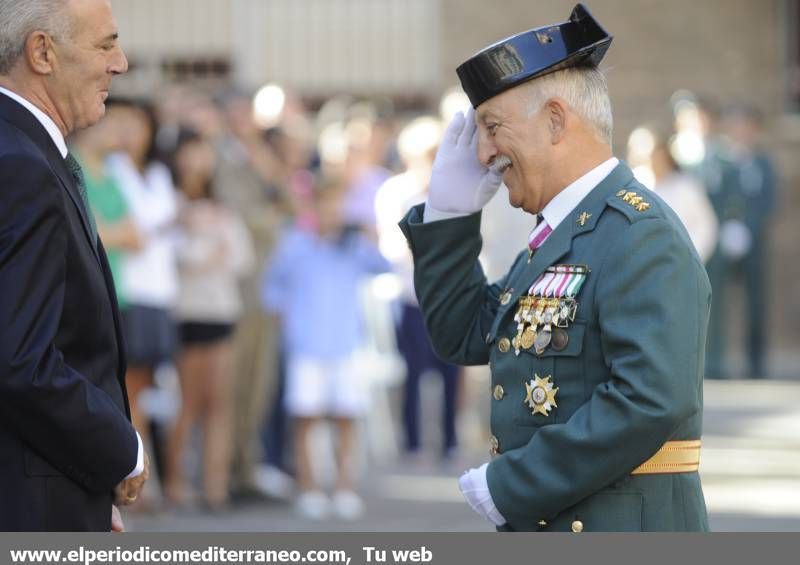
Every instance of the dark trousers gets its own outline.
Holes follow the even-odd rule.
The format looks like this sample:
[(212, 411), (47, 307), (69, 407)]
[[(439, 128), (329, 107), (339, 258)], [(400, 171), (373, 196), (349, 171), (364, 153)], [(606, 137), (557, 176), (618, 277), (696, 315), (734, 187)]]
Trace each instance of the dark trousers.
[(422, 374), (428, 370), (433, 370), (440, 374), (444, 382), (443, 401), (443, 449), (445, 454), (457, 446), (456, 428), (455, 423), (459, 381), (459, 367), (441, 360), (434, 352), (424, 325), (424, 320), (420, 309), (416, 305), (404, 304), (397, 334), (398, 349), (407, 363), (407, 375), (404, 392), (403, 417), (406, 445), (408, 451), (417, 451), (420, 446), (420, 382)]
[(264, 453), (264, 462), (285, 471), (290, 467), (287, 463), (287, 453), (288, 416), (285, 409), (283, 400), (285, 388), (286, 372), (286, 356), (282, 347), (279, 347), (278, 369), (277, 374), (278, 382), (268, 417), (264, 423), (261, 432), (261, 440)]
[[(706, 375), (710, 378), (727, 378), (731, 375), (725, 359), (728, 348), (727, 328), (731, 321), (727, 313), (735, 308), (743, 310), (746, 338), (746, 356), (748, 377), (762, 377), (766, 375), (766, 356), (769, 325), (766, 296), (767, 287), (766, 272), (768, 262), (765, 255), (767, 250), (763, 236), (755, 235), (752, 249), (740, 260), (733, 262), (725, 258), (717, 251), (706, 266), (712, 288), (712, 305), (708, 332), (706, 366)], [(744, 287), (744, 304), (732, 304), (727, 292), (731, 285), (740, 281)]]

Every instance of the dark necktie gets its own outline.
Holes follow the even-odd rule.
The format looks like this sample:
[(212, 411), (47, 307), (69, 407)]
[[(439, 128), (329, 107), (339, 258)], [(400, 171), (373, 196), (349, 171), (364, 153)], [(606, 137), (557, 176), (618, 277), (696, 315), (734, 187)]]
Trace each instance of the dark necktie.
[(85, 213), (89, 221), (90, 225), (93, 245), (97, 245), (97, 229), (95, 219), (89, 204), (85, 180), (80, 164), (70, 152), (64, 160), (67, 166), (74, 179), (80, 195)]

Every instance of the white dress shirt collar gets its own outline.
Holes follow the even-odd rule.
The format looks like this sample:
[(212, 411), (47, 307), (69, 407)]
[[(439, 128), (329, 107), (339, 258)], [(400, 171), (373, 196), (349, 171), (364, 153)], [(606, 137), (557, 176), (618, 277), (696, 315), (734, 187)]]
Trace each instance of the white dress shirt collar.
[(5, 88), (0, 86), (0, 93), (4, 94), (17, 102), (31, 112), (47, 131), (64, 159), (69, 152), (63, 135), (53, 120), (44, 112), (29, 101), (21, 96)]
[(573, 182), (556, 195), (545, 207), (541, 213), (548, 225), (554, 231), (558, 226), (578, 205), (594, 188), (608, 176), (619, 163), (618, 158), (612, 157), (591, 170)]

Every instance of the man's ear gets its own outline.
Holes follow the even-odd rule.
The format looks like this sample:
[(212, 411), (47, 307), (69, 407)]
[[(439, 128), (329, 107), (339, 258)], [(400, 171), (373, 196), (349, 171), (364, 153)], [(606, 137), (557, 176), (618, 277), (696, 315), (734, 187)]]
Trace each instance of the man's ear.
[(45, 31), (37, 30), (27, 36), (24, 47), (24, 56), (29, 66), (34, 73), (42, 75), (49, 75), (54, 71), (55, 56), (52, 39)]
[(548, 100), (545, 104), (545, 109), (551, 136), (551, 142), (554, 146), (562, 141), (566, 133), (568, 115), (567, 108), (565, 101), (556, 97)]

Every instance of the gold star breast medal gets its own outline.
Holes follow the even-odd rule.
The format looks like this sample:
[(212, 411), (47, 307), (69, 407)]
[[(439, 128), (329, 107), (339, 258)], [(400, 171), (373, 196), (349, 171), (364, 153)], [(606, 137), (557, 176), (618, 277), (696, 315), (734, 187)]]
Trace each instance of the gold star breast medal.
[(532, 409), (532, 415), (539, 414), (544, 416), (548, 416), (553, 407), (557, 407), (555, 399), (559, 389), (554, 387), (550, 376), (541, 379), (538, 374), (535, 374), (533, 379), (525, 383), (526, 391), (526, 397), (524, 402)]

